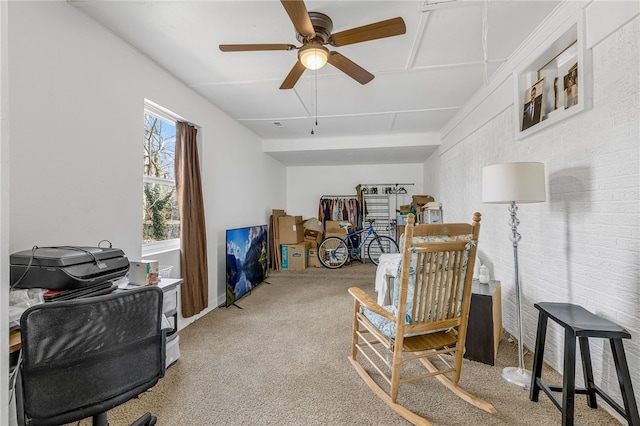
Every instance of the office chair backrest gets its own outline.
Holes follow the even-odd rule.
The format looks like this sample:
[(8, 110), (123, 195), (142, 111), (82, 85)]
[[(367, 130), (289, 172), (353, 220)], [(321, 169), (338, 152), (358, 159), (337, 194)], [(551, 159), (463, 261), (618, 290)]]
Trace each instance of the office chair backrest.
[(42, 304), (27, 309), (21, 317), (22, 360), (17, 392), (22, 401), (18, 408), (18, 418), (23, 411), (25, 424), (63, 424), (98, 415), (137, 396), (154, 385), (164, 375), (165, 363), (165, 340), (162, 328), (162, 289), (155, 287), (145, 287), (103, 296)]

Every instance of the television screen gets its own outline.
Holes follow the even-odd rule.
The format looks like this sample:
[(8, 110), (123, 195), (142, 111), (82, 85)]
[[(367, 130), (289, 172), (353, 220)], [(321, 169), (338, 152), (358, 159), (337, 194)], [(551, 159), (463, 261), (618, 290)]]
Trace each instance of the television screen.
[(226, 307), (233, 304), (256, 286), (266, 279), (268, 268), (268, 225), (263, 225), (254, 226), (234, 229), (226, 231)]

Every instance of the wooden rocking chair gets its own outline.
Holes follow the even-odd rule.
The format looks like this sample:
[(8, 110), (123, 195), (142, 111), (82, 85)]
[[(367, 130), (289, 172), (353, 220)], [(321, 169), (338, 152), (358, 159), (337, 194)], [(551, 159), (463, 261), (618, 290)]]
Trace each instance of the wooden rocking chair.
[[(392, 305), (380, 306), (360, 288), (353, 287), (348, 290), (354, 298), (354, 317), (350, 360), (356, 370), (373, 392), (395, 411), (413, 424), (420, 425), (431, 425), (429, 421), (397, 403), (399, 387), (402, 383), (434, 376), (456, 395), (473, 405), (492, 414), (497, 412), (492, 405), (461, 389), (458, 384), (460, 378), (466, 338), (472, 283), (472, 273), (475, 261), (480, 224), (480, 213), (474, 213), (473, 224), (460, 223), (440, 224), (419, 224), (414, 227), (414, 215), (408, 216), (404, 239), (401, 243), (401, 272), (396, 280)], [(362, 355), (387, 384), (383, 389), (360, 363), (356, 355)], [(421, 369), (419, 373), (409, 376), (406, 369), (402, 369), (402, 363), (420, 361), (428, 371)], [(436, 364), (431, 361), (431, 357), (441, 358)]]

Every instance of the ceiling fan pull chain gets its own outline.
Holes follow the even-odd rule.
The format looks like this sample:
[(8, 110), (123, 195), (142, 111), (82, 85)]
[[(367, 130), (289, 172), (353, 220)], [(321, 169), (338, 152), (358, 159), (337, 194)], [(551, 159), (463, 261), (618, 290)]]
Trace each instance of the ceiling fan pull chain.
[[(317, 116), (318, 115), (317, 110), (318, 112), (317, 105), (317, 70), (314, 70), (314, 99), (313, 106), (315, 109), (315, 126), (317, 127), (318, 123)], [(316, 134), (314, 133), (313, 124), (312, 127), (310, 134), (312, 135)], [(313, 107), (312, 109), (312, 114), (313, 112)]]
[(482, 13), (482, 42), (484, 61), (484, 76), (485, 84), (489, 86), (488, 69), (488, 8), (488, 4), (489, 0), (484, 0), (483, 4)]

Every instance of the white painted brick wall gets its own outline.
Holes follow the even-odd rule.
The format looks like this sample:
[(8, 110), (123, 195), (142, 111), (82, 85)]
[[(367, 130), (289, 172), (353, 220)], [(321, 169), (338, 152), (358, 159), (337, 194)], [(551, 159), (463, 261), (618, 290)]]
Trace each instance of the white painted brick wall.
[[(514, 138), (513, 110), (509, 108), (465, 139), (442, 154), (436, 167), (439, 171), (437, 197), (443, 204), (446, 221), (470, 221), (474, 210), (483, 213), (479, 255), (503, 286), (503, 325), (509, 333), (516, 335), (513, 250), (509, 238), (507, 205), (482, 204), (481, 199), (481, 169), (486, 165), (515, 161), (540, 161), (545, 163), (547, 179), (547, 203), (519, 205), (520, 232), (519, 259), (522, 291), (524, 346), (534, 348), (538, 312), (533, 305), (541, 300), (576, 303), (625, 327), (633, 336), (625, 345), (636, 397), (640, 406), (640, 69), (640, 18), (636, 17), (593, 48), (593, 107), (519, 141)], [(591, 344), (594, 373), (597, 384), (618, 399), (619, 388), (608, 342), (593, 338)], [(557, 370), (562, 371), (563, 331), (550, 322), (544, 359)], [(578, 369), (577, 382), (582, 385), (582, 375)], [(428, 180), (424, 186), (430, 190)]]

